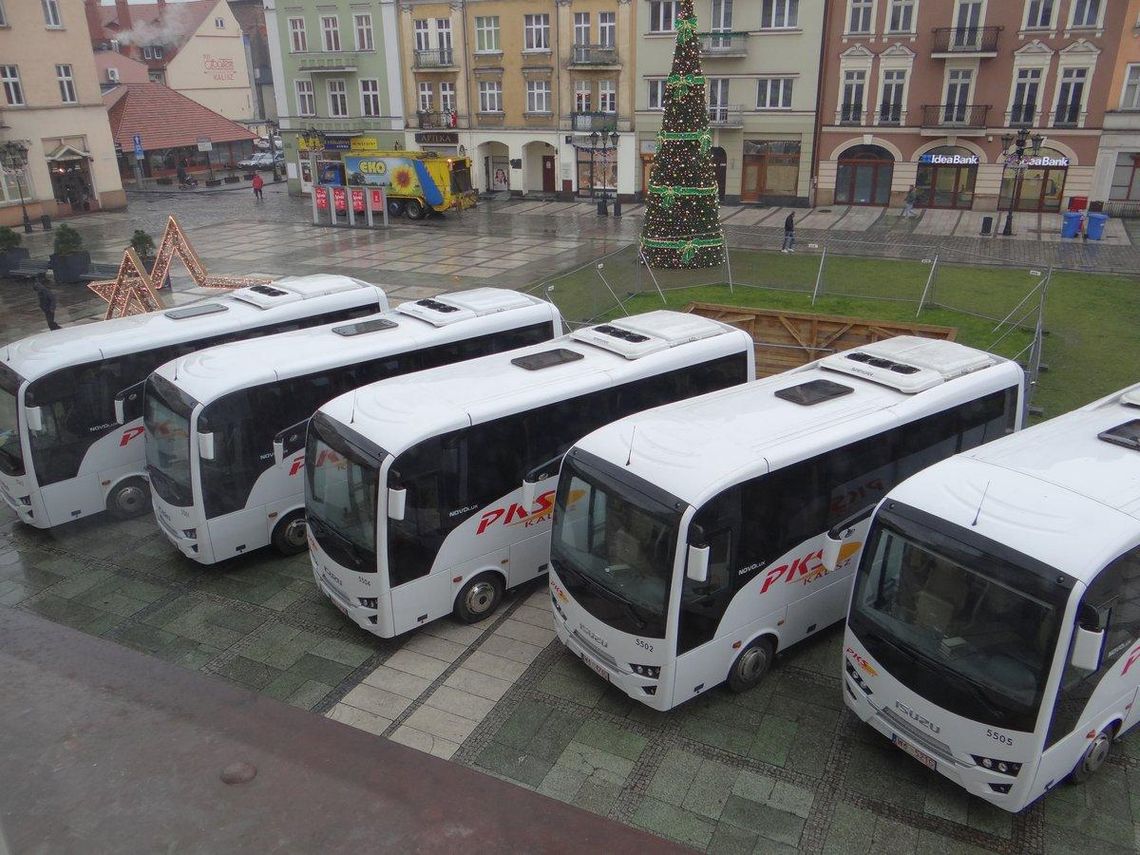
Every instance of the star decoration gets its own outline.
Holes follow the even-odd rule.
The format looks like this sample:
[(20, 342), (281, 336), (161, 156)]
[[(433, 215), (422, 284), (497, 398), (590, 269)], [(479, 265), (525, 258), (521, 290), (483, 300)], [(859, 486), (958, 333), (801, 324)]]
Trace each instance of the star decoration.
[(159, 310), (164, 307), (153, 287), (151, 278), (133, 248), (127, 248), (115, 279), (90, 283), (88, 287), (109, 304), (104, 319), (119, 317)]

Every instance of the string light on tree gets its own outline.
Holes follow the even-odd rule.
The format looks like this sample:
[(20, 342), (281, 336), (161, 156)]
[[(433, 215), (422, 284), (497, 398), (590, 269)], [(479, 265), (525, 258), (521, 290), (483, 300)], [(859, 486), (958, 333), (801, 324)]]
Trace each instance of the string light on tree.
[(703, 268), (723, 263), (725, 250), (723, 233), (719, 220), (719, 193), (711, 156), (712, 145), (704, 77), (701, 66), (697, 23), (692, 0), (678, 0), (675, 25), (676, 43), (672, 67), (665, 86), (663, 128), (657, 139), (657, 150), (653, 163), (641, 236), (642, 254), (649, 266), (667, 268)]

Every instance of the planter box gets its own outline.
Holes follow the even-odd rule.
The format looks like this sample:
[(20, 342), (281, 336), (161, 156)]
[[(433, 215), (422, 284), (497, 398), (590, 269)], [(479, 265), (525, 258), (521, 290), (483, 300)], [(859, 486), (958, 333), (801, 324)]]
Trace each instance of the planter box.
[(82, 275), (87, 272), (90, 267), (90, 255), (87, 250), (63, 255), (54, 254), (50, 256), (50, 266), (53, 272), (54, 280), (57, 284), (75, 284), (81, 282)]
[(29, 257), (29, 249), (21, 247), (17, 247), (4, 252), (0, 252), (0, 276), (6, 275), (12, 270), (22, 265)]
[(210, 187), (215, 187), (219, 186), (223, 183), (221, 179), (215, 179), (211, 180), (205, 180), (205, 186)]

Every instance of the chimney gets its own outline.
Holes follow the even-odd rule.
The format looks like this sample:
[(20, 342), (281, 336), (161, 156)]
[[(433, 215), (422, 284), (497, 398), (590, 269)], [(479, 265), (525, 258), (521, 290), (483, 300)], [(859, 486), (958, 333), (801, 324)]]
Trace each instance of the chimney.
[(128, 0), (115, 0), (116, 14), (116, 21), (118, 25), (120, 33), (130, 30), (132, 26)]
[(166, 5), (166, 0), (156, 0), (157, 5), (160, 9)]
[(99, 0), (85, 0), (84, 4), (87, 24), (90, 39), (93, 45), (97, 47), (106, 41), (101, 18), (99, 11)]

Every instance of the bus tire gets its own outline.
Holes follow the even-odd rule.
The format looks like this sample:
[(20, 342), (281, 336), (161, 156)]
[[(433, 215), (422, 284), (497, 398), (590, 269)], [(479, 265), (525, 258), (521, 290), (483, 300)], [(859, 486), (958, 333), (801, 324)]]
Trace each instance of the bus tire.
[(420, 220), (425, 218), (427, 214), (427, 208), (417, 199), (408, 199), (405, 204), (405, 212), (407, 217), (412, 220)]
[(151, 507), (149, 486), (142, 478), (129, 478), (118, 483), (112, 488), (107, 497), (106, 506), (108, 514), (116, 520), (125, 520), (137, 517), (147, 512)]
[(471, 579), (464, 585), (456, 599), (453, 615), (463, 623), (472, 624), (484, 619), (496, 610), (502, 598), (504, 587), (501, 577), (494, 573), (485, 573)]
[(774, 644), (770, 638), (763, 637), (754, 641), (740, 653), (734, 662), (728, 674), (727, 683), (731, 690), (738, 693), (751, 689), (761, 681), (769, 669), (774, 657)]
[(282, 555), (289, 556), (299, 554), (307, 549), (307, 530), (304, 511), (299, 509), (288, 514), (279, 521), (273, 531), (271, 541), (275, 550)]
[(1083, 783), (1090, 779), (1104, 764), (1110, 754), (1116, 731), (1116, 725), (1110, 725), (1103, 730), (1091, 741), (1071, 774), (1072, 781), (1076, 783)]
[(398, 217), (404, 214), (405, 206), (404, 202), (401, 200), (388, 200), (387, 205), (387, 209), (390, 217)]

